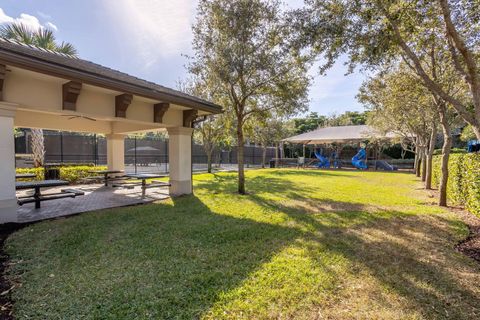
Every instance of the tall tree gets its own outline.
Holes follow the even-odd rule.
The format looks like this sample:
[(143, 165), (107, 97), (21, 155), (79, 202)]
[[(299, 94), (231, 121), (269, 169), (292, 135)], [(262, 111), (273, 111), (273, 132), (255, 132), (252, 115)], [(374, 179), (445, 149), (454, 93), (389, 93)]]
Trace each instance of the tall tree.
[(194, 137), (202, 146), (207, 156), (207, 172), (210, 173), (212, 172), (212, 160), (213, 153), (215, 149), (220, 147), (225, 136), (226, 130), (222, 115), (212, 116), (207, 117), (202, 121), (198, 122), (195, 126)]
[[(478, 61), (478, 49), (480, 45), (478, 34), (480, 27), (478, 16), (480, 5), (479, 1), (417, 0), (395, 0), (391, 1), (373, 0), (308, 0), (306, 7), (292, 12), (292, 18), (297, 36), (297, 48), (310, 48), (313, 55), (322, 55), (326, 62), (320, 71), (328, 69), (340, 55), (345, 54), (349, 56), (352, 70), (358, 63), (364, 67), (375, 67), (401, 58), (412, 67), (428, 90), (452, 106), (465, 122), (471, 125), (476, 136), (480, 140), (480, 81)], [(428, 59), (430, 44), (432, 40), (447, 53), (444, 60), (456, 73), (458, 81), (467, 85), (473, 109), (454, 93), (449, 92), (444, 83), (434, 79), (433, 75), (426, 67), (425, 60)]]
[[(0, 26), (0, 37), (15, 40), (19, 42), (62, 53), (74, 56), (77, 56), (77, 51), (72, 44), (64, 42), (58, 43), (52, 30), (50, 30), (45, 28), (33, 29), (21, 23), (11, 23)], [(45, 152), (44, 143), (43, 130), (39, 129), (32, 129), (32, 149), (34, 164), (35, 167), (39, 167), (43, 165)]]
[(278, 115), (294, 114), (305, 111), (307, 103), (307, 90), (309, 83), (306, 61), (285, 45), (286, 36), (280, 3), (276, 0), (200, 0), (197, 11), (196, 22), (193, 28), (193, 44), (194, 54), (188, 67), (192, 74), (205, 80), (223, 99), (227, 114), (232, 116), (235, 124), (238, 147), (238, 193), (245, 194), (244, 157), (244, 126), (254, 114), (275, 110)]
[(368, 113), (366, 112), (351, 111), (347, 111), (342, 114), (338, 115), (334, 115), (330, 116), (327, 120), (327, 125), (330, 126), (337, 126), (358, 125), (362, 125), (366, 124)]
[(306, 116), (307, 117), (297, 118), (293, 119), (295, 128), (295, 134), (299, 134), (315, 130), (316, 129), (325, 125), (327, 121), (327, 117), (322, 115), (320, 115), (316, 112), (311, 112), (311, 113)]
[[(416, 163), (417, 175), (420, 175), (419, 162), (423, 165), (422, 180), (426, 181), (426, 187), (431, 188), (431, 163), (437, 131), (438, 118), (434, 103), (429, 92), (417, 81), (416, 76), (405, 67), (386, 71), (378, 74), (362, 85), (358, 96), (360, 101), (370, 109), (370, 123), (383, 131), (393, 131), (402, 136), (404, 140), (411, 141), (415, 148), (408, 150), (416, 153)], [(401, 144), (405, 147), (409, 144)]]
[[(440, 184), (439, 205), (445, 206), (447, 202), (446, 197), (446, 188), (448, 180), (448, 162), (452, 140), (450, 127), (458, 122), (458, 117), (452, 108), (444, 100), (433, 94), (419, 81), (415, 72), (403, 64), (403, 68), (391, 69), (379, 74), (363, 85), (359, 95), (360, 100), (371, 107), (373, 124), (387, 130), (394, 130), (399, 133), (403, 132), (415, 138), (417, 155), (419, 154), (424, 159), (425, 185), (427, 189), (431, 188), (433, 150), (434, 150), (438, 127), (441, 127), (443, 135), (442, 159), (441, 164), (442, 174)], [(432, 49), (432, 58), (428, 67), (436, 80), (445, 83), (449, 83), (448, 92), (456, 91), (458, 96), (465, 91), (464, 87), (455, 82), (451, 75), (453, 70), (437, 65), (437, 61), (442, 55), (437, 55)]]
[(294, 127), (292, 122), (288, 122), (272, 113), (266, 114), (259, 114), (255, 116), (249, 124), (249, 128), (248, 130), (250, 140), (251, 140), (262, 147), (262, 168), (264, 168), (266, 164), (266, 155), (268, 146), (274, 146), (278, 149), (279, 141), (293, 134), (294, 132)]

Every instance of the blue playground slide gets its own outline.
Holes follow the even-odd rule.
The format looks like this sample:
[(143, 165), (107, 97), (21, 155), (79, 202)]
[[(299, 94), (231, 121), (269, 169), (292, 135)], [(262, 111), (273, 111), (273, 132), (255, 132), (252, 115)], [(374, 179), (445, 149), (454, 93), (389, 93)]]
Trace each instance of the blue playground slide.
[(394, 171), (398, 169), (398, 168), (394, 166), (383, 160), (377, 160), (376, 163), (376, 168), (379, 169), (379, 168), (384, 170), (387, 171)]
[(480, 151), (480, 140), (470, 140), (468, 143), (467, 150), (469, 153), (478, 152)]
[(319, 161), (318, 165), (318, 168), (329, 168), (330, 166), (330, 164), (329, 159), (321, 155), (320, 152), (315, 151), (314, 153), (316, 157)]
[(366, 152), (365, 148), (361, 148), (358, 152), (353, 158), (352, 156), (352, 165), (358, 169), (367, 169), (368, 167), (365, 160), (366, 158)]

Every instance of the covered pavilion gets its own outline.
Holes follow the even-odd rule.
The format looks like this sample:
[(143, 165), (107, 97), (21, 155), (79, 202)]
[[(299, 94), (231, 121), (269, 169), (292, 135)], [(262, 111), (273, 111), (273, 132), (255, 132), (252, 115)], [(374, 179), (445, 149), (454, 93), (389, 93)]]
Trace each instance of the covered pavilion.
[[(361, 143), (367, 141), (391, 141), (399, 136), (393, 132), (383, 133), (368, 125), (350, 125), (346, 126), (338, 126), (319, 128), (315, 130), (281, 140), (284, 142), (303, 145), (303, 155), (305, 158), (305, 145), (325, 145), (334, 144), (339, 145), (352, 144), (360, 147)], [(380, 152), (378, 148), (373, 149), (374, 157), (369, 159), (378, 160)], [(337, 157), (340, 152), (338, 150)]]
[(221, 106), (129, 75), (91, 62), (74, 57), (0, 38), (0, 223), (17, 221), (17, 203), (15, 187), (15, 153), (13, 133), (15, 127), (21, 127), (96, 133), (105, 135), (107, 140), (107, 161), (109, 170), (124, 170), (124, 139), (127, 134), (149, 131), (168, 130), (169, 141), (170, 195), (192, 194), (192, 173), (191, 152), (193, 125), (196, 118), (222, 112)]

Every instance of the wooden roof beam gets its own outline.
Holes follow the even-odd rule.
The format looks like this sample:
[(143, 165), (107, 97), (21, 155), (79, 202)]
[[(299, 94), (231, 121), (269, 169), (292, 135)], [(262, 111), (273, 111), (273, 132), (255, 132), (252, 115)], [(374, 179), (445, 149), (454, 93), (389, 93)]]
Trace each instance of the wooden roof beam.
[(163, 121), (163, 117), (166, 112), (169, 108), (170, 104), (168, 103), (158, 103), (154, 105), (154, 122), (157, 123), (162, 123)]
[(71, 81), (66, 83), (62, 85), (63, 97), (62, 106), (64, 111), (65, 110), (76, 111), (76, 105), (77, 99), (81, 91), (82, 87), (82, 83), (74, 81)]
[(183, 113), (183, 126), (186, 127), (191, 128), (193, 127), (193, 123), (196, 118), (198, 114), (198, 110), (193, 109), (191, 110), (184, 110)]
[(133, 98), (133, 94), (128, 94), (124, 93), (126, 94), (122, 94), (115, 97), (115, 116), (118, 117), (126, 118), (126, 113), (127, 109), (131, 103)]

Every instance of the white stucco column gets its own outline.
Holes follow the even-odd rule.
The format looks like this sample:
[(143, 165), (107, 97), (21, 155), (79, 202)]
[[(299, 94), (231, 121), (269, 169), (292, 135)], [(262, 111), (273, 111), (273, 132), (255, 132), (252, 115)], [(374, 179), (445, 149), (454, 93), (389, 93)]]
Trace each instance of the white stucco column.
[(124, 170), (125, 167), (124, 160), (125, 149), (124, 144), (125, 135), (121, 134), (106, 134), (107, 146), (107, 164), (109, 170)]
[(13, 222), (17, 222), (17, 202), (15, 190), (15, 158), (14, 135), (14, 123), (15, 111), (5, 107), (0, 104), (0, 223)]
[(184, 127), (176, 127), (174, 128), (168, 128), (169, 142), (169, 171), (171, 188), (170, 186), (170, 195), (175, 196), (192, 193), (192, 151), (191, 149), (193, 129)]

